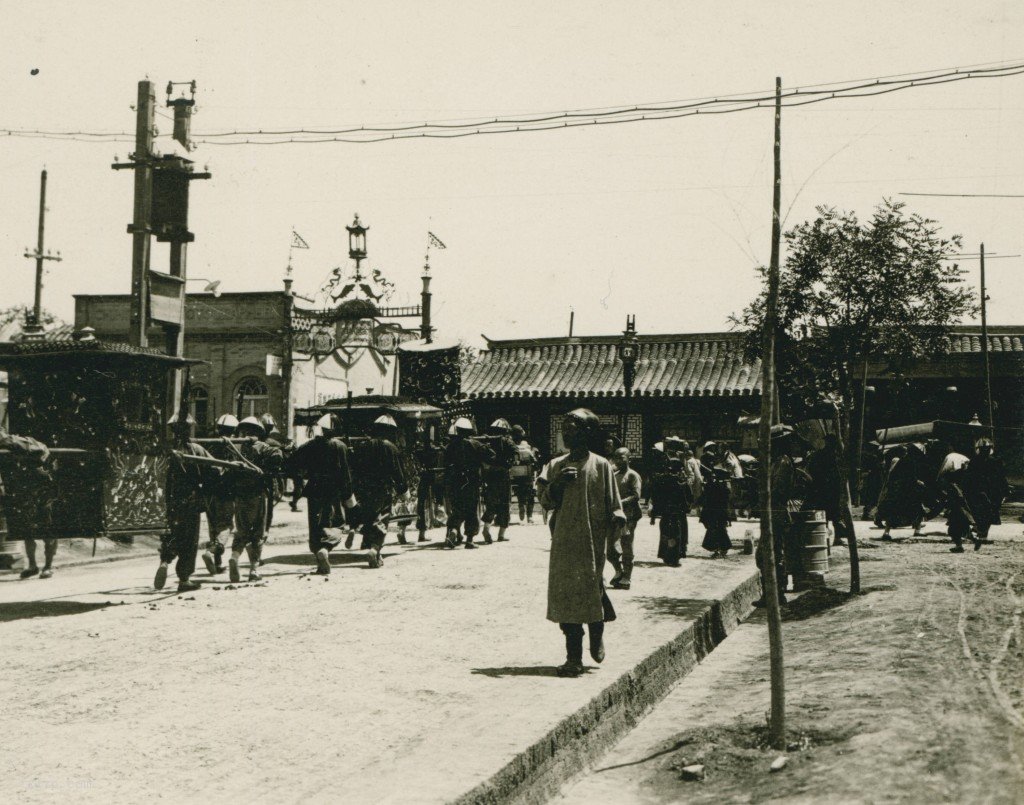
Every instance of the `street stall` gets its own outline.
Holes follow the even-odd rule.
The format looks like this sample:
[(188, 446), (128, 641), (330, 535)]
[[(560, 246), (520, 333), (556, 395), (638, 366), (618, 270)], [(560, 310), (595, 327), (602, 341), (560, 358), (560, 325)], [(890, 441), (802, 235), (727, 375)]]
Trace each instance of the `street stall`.
[(0, 470), (7, 483), (6, 509), (9, 539), (113, 536), (163, 532), (167, 527), (164, 487), (171, 447), (167, 435), (173, 371), (199, 361), (165, 355), (155, 350), (96, 340), (87, 332), (72, 339), (28, 341), (0, 344), (0, 368), (9, 373), (9, 401), (8, 420), (10, 432), (42, 441), (51, 452), (46, 484), (26, 482), (9, 456), (0, 456)]
[[(321, 405), (296, 409), (293, 421), (293, 425), (312, 427), (324, 414), (334, 414), (341, 424), (342, 437), (356, 456), (361, 442), (368, 438), (374, 421), (385, 413), (394, 419), (398, 427), (397, 447), (401, 455), (410, 495), (396, 502), (390, 522), (407, 524), (416, 518), (416, 491), (421, 470), (422, 456), (428, 454), (436, 458), (439, 466), (431, 467), (439, 481), (441, 472), (439, 451), (423, 450), (426, 444), (439, 445), (441, 441), (442, 409), (426, 403), (416, 402), (397, 396), (367, 395), (353, 398), (331, 400)], [(431, 515), (442, 502), (436, 490), (439, 484), (433, 484), (427, 511)], [(359, 495), (359, 477), (354, 479), (357, 498)], [(428, 520), (428, 526), (437, 525), (437, 517)]]

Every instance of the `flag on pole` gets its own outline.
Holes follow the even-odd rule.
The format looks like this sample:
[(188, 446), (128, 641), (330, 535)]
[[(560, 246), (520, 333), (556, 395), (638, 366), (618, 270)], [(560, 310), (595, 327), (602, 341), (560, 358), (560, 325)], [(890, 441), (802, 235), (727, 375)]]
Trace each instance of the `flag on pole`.
[(308, 249), (310, 248), (307, 242), (293, 229), (292, 236), (291, 248), (302, 249)]
[(429, 245), (439, 249), (447, 249), (446, 245), (433, 233), (428, 231), (428, 241)]

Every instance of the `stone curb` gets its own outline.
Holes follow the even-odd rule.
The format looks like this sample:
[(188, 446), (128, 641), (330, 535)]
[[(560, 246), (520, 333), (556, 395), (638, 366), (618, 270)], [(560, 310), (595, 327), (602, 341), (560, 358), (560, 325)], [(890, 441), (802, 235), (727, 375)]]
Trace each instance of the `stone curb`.
[(500, 803), (545, 803), (554, 796), (565, 781), (582, 771), (595, 761), (627, 732), (683, 677), (718, 645), (751, 611), (750, 603), (761, 594), (757, 571), (753, 572), (719, 601), (709, 601), (704, 610), (675, 637), (655, 650), (576, 712), (564, 719), (541, 739), (518, 753), (516, 757), (489, 778), (454, 800), (457, 805), (496, 805)]

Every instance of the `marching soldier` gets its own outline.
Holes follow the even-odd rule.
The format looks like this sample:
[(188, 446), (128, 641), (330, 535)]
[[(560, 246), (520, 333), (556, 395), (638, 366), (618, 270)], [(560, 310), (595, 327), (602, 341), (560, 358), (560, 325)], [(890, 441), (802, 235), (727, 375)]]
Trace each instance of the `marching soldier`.
[(516, 460), (510, 472), (513, 487), (515, 492), (518, 505), (519, 523), (525, 520), (528, 524), (532, 524), (535, 501), (535, 475), (539, 459), (538, 451), (526, 439), (525, 430), (519, 425), (515, 425), (512, 429), (512, 438), (516, 448)]
[(235, 482), (235, 533), (232, 542), (232, 553), (229, 563), (229, 578), (234, 583), (241, 581), (238, 561), (244, 548), (249, 560), (249, 581), (259, 581), (258, 565), (267, 525), (267, 496), (266, 476), (276, 473), (283, 458), (280, 450), (263, 441), (266, 435), (263, 425), (254, 417), (247, 417), (240, 422), (237, 430), (238, 435), (246, 439), (240, 449), (242, 459), (251, 467), (260, 472), (240, 475)]
[(360, 442), (354, 452), (354, 463), (356, 470), (354, 479), (360, 504), (356, 510), (353, 522), (362, 535), (362, 549), (368, 550), (368, 560), (370, 568), (380, 568), (383, 563), (381, 552), (395, 497), (407, 493), (408, 487), (399, 451), (392, 440), (397, 439), (398, 425), (392, 417), (386, 414), (379, 417), (373, 424), (370, 439)]
[(329, 553), (340, 543), (340, 532), (333, 528), (334, 509), (338, 502), (343, 503), (351, 520), (355, 518), (357, 502), (354, 495), (349, 459), (349, 448), (341, 439), (332, 437), (337, 428), (331, 414), (326, 414), (317, 423), (314, 438), (299, 447), (285, 459), (284, 472), (297, 480), (305, 478), (302, 495), (307, 498), (308, 546), (315, 557), (318, 575), (329, 575), (331, 570)]
[(426, 532), (428, 527), (428, 519), (431, 514), (431, 506), (435, 500), (443, 498), (443, 488), (438, 495), (438, 471), (442, 461), (442, 451), (431, 438), (429, 429), (425, 429), (423, 433), (423, 440), (415, 455), (417, 465), (419, 469), (419, 477), (417, 489), (417, 516), (416, 525), (418, 532), (418, 542), (427, 542)]
[[(200, 587), (200, 583), (189, 578), (195, 572), (200, 529), (200, 516), (205, 507), (204, 488), (207, 484), (215, 485), (220, 469), (198, 466), (172, 454), (168, 469), (165, 493), (169, 528), (167, 533), (161, 537), (160, 564), (154, 578), (154, 589), (161, 590), (165, 585), (170, 563), (176, 559), (175, 571), (178, 578), (178, 592), (194, 591)], [(213, 458), (203, 447), (191, 440), (194, 421), (190, 415), (182, 422), (177, 413), (167, 422), (172, 431), (174, 448), (180, 455)]]
[(472, 438), (473, 426), (469, 419), (460, 416), (454, 423), (454, 433), (445, 451), (444, 458), (446, 495), (449, 501), (449, 513), (445, 546), (454, 550), (458, 539), (460, 526), (464, 528), (467, 549), (475, 549), (472, 539), (479, 531), (478, 507), (480, 498), (482, 470), (485, 464), (497, 460), (494, 451)]
[[(226, 547), (220, 536), (232, 527), (235, 510), (234, 489), (235, 478), (233, 474), (225, 473), (211, 480), (206, 489), (207, 494), (206, 507), (209, 540), (202, 556), (203, 561), (210, 576), (224, 572), (223, 559)], [(230, 414), (225, 414), (218, 418), (216, 425), (217, 434), (221, 437), (229, 439), (235, 434), (238, 424), (237, 418)], [(225, 460), (233, 459), (234, 455), (226, 445), (217, 445), (211, 453), (213, 457)]]
[(491, 431), (495, 437), (491, 448), (495, 457), (484, 469), (484, 495), (483, 536), (485, 544), (491, 544), (490, 524), (495, 523), (498, 527), (498, 542), (506, 540), (506, 531), (510, 523), (511, 489), (510, 469), (517, 456), (516, 446), (510, 437), (511, 427), (507, 420), (500, 418), (491, 424)]
[[(18, 513), (34, 526), (47, 524), (51, 521), (50, 495), (44, 493), (52, 486), (53, 480), (46, 465), (51, 453), (46, 445), (30, 437), (12, 435), (0, 430), (0, 450), (10, 453), (14, 459), (16, 471), (8, 475), (5, 490), (4, 479), (0, 476), (0, 499), (7, 507), (16, 505), (21, 509)], [(25, 579), (38, 575), (42, 579), (50, 578), (53, 574), (52, 563), (57, 549), (57, 539), (44, 539), (44, 566), (41, 573), (36, 561), (36, 540), (26, 536), (24, 543), (28, 567), (21, 572), (20, 578)]]

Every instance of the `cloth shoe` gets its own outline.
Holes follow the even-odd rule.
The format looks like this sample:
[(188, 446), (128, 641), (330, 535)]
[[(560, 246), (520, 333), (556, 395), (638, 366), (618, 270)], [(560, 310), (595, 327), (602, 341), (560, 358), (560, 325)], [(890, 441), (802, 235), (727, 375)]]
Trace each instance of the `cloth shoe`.
[(200, 582), (189, 579), (184, 579), (179, 581), (177, 588), (178, 593), (194, 591), (201, 588)]
[(208, 572), (211, 576), (217, 573), (214, 555), (210, 551), (205, 551), (202, 555), (203, 562)]
[(583, 674), (584, 670), (582, 662), (580, 661), (567, 660), (564, 664), (556, 668), (556, 674), (560, 677), (578, 677)]
[(240, 575), (238, 561), (234, 556), (229, 559), (229, 580), (233, 583), (240, 583)]
[(457, 542), (457, 534), (453, 529), (447, 532), (444, 545), (448, 549), (455, 549)]
[(330, 575), (331, 571), (329, 552), (328, 548), (321, 548), (316, 552), (315, 556), (317, 567), (316, 573), (319, 575)]
[(27, 579), (39, 574), (39, 570), (36, 566), (36, 568), (27, 568), (20, 573), (19, 578), (22, 579)]
[(53, 572), (52, 568), (44, 568), (40, 574), (40, 579), (47, 579), (53, 577)]
[(165, 586), (168, 573), (168, 568), (166, 564), (161, 563), (156, 572), (153, 585), (156, 590), (162, 590)]

